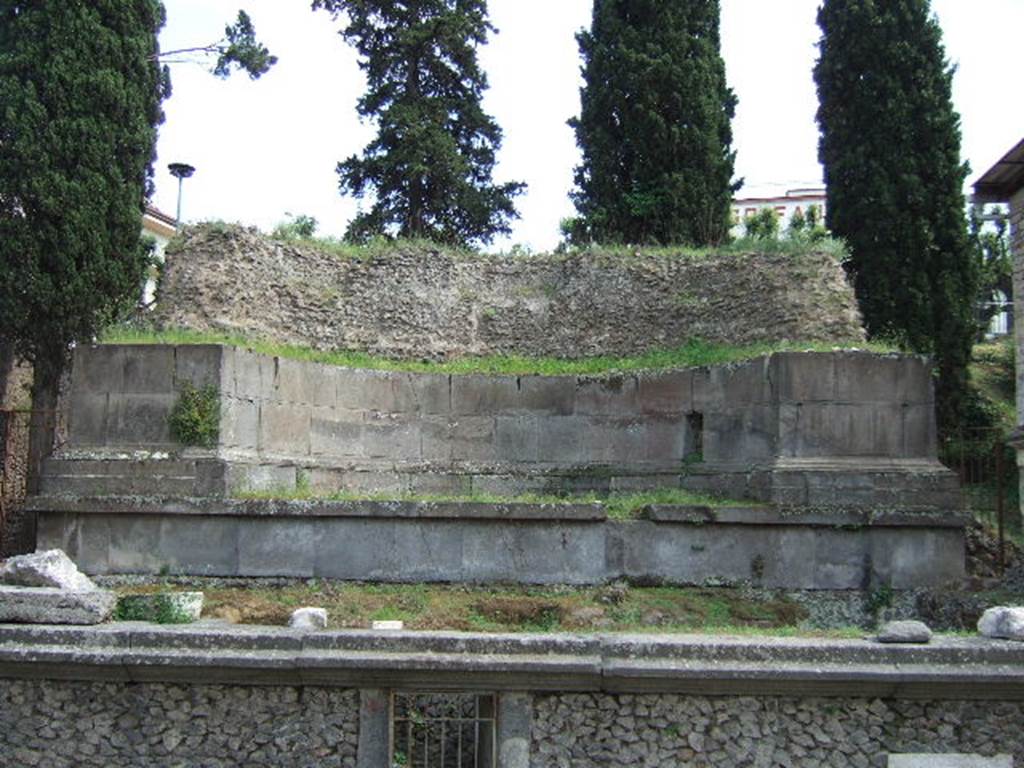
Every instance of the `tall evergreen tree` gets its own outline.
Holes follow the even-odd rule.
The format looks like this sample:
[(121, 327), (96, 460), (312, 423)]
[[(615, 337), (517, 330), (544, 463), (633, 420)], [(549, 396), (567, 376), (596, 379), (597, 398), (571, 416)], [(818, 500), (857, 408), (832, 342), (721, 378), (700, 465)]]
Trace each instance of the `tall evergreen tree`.
[[(156, 33), (164, 22), (163, 7), (155, 0), (93, 0), (87, 3), (64, 0), (0, 0), (0, 329), (34, 369), (33, 408), (54, 409), (57, 385), (71, 341), (88, 339), (136, 295), (148, 261), (140, 243), (140, 222), (145, 193), (151, 182), (151, 166), (165, 80), (156, 59)], [(32, 440), (46, 442), (48, 431), (35, 424)], [(36, 444), (35, 456), (46, 449)]]
[(718, 0), (594, 0), (591, 29), (576, 36), (584, 61), (581, 117), (571, 121), (583, 158), (575, 174), (576, 188), (572, 196), (580, 217), (570, 222), (568, 234), (573, 241), (713, 244), (725, 239), (730, 227), (731, 195), (739, 185), (732, 182), (735, 154), (731, 148), (735, 96), (727, 86), (720, 45)]
[(952, 69), (945, 59), (940, 27), (926, 0), (825, 0), (817, 18), (823, 34), (814, 75), (819, 93), (820, 158), (826, 172), (828, 229), (846, 240), (851, 250), (850, 269), (869, 336), (895, 340), (911, 350), (935, 355), (939, 371), (938, 394), (940, 426), (947, 432), (956, 425), (962, 406), (974, 329), (975, 270), (968, 243), (963, 188), (968, 166), (961, 163), (959, 118), (951, 104)]
[(338, 165), (341, 190), (361, 198), (372, 192), (372, 206), (351, 222), (346, 237), (357, 242), (379, 234), (426, 238), (444, 243), (467, 244), (491, 241), (495, 235), (510, 232), (509, 220), (517, 216), (512, 199), (524, 189), (523, 183), (493, 184), (492, 173), (502, 134), (496, 122), (482, 110), (481, 99), (488, 82), (477, 61), (476, 46), (484, 43), (490, 30), (486, 0), (409, 0), (400, 4), (387, 0), (314, 0), (313, 8), (324, 8), (336, 16), (345, 13), (346, 25), (340, 34), (358, 50), (368, 89), (357, 105), (360, 116), (376, 121), (379, 133), (360, 156), (353, 156)]

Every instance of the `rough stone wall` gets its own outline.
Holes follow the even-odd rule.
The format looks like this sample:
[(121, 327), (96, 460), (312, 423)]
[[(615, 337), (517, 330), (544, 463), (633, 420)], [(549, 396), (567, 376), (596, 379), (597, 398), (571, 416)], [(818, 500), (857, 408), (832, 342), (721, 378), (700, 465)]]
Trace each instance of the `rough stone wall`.
[(787, 340), (851, 341), (864, 338), (853, 292), (837, 260), (826, 254), (750, 254), (697, 257), (662, 255), (605, 256), (590, 254), (522, 256), (473, 255), (406, 246), (356, 259), (268, 239), (251, 230), (203, 227), (187, 230), (182, 243), (169, 250), (156, 315), (163, 325), (237, 333), (321, 348), (364, 350), (392, 357), (441, 358), (458, 355), (513, 354), (573, 358), (597, 355), (632, 355), (644, 350), (678, 346), (695, 337), (711, 342), (740, 343)]
[[(1024, 187), (1012, 197), (1010, 204), (1010, 227), (1011, 249), (1013, 260), (1013, 290), (1015, 298), (1024, 296)], [(1024, 311), (1014, 311), (1016, 346), (1016, 374), (1017, 420), (1018, 424), (1024, 424)]]
[(357, 691), (327, 688), (212, 686), (161, 684), (124, 684), (23, 680), (0, 680), (0, 766), (51, 768), (166, 768), (173, 765), (194, 768), (233, 768), (237, 766), (275, 766), (300, 768), (342, 766), (354, 768), (357, 748), (359, 707)]
[(888, 753), (940, 753), (1013, 754), (1018, 765), (1024, 760), (1024, 705), (1018, 702), (918, 701), (846, 698), (808, 699), (764, 697), (717, 698), (673, 695), (564, 694), (535, 698), (532, 768), (664, 768), (742, 768), (748, 766), (785, 766), (789, 768), (884, 768)]

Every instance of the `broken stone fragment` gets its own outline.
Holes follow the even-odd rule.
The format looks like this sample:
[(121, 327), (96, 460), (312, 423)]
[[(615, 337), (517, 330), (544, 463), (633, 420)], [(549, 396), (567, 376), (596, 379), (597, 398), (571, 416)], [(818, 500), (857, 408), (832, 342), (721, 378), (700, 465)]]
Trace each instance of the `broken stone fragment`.
[(925, 623), (913, 620), (905, 620), (901, 621), (892, 621), (885, 624), (880, 630), (877, 636), (878, 643), (898, 643), (921, 644), (929, 643), (932, 638), (932, 631)]
[(294, 629), (311, 630), (316, 630), (325, 629), (327, 625), (327, 612), (324, 608), (310, 607), (305, 607), (295, 610), (292, 614), (289, 621), (289, 626)]
[(0, 585), (0, 623), (61, 624), (89, 625), (101, 623), (109, 618), (117, 601), (114, 593), (98, 589), (73, 591), (47, 587), (29, 587)]
[(27, 587), (44, 587), (75, 591), (90, 591), (98, 588), (85, 574), (81, 573), (73, 561), (59, 548), (10, 558), (0, 565), (0, 584)]
[(1011, 640), (1024, 641), (1024, 608), (1018, 607), (994, 607), (985, 611), (978, 623), (978, 632), (985, 637)]

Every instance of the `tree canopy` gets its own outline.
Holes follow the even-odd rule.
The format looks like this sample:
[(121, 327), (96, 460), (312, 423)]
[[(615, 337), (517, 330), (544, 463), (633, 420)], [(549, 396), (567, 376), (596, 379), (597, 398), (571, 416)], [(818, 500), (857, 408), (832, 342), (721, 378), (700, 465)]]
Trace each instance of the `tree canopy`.
[(571, 241), (713, 244), (726, 239), (730, 226), (730, 198), (740, 184), (732, 182), (735, 154), (731, 148), (735, 96), (727, 86), (720, 45), (718, 0), (594, 0), (591, 29), (576, 36), (584, 62), (581, 115), (571, 121), (583, 158), (575, 173), (576, 189), (572, 195), (579, 217), (566, 223), (567, 234)]
[(976, 274), (968, 243), (963, 186), (968, 167), (960, 161), (960, 121), (951, 104), (952, 69), (945, 59), (939, 24), (931, 14), (928, 0), (890, 0), (883, 2), (856, 0), (826, 0), (817, 17), (822, 31), (819, 60), (814, 73), (819, 95), (820, 159), (824, 167), (828, 203), (826, 226), (850, 245), (850, 269), (869, 336), (893, 340), (913, 351), (935, 354), (940, 374), (938, 388), (940, 424), (947, 429), (956, 424), (966, 386), (966, 373), (975, 327)]
[(360, 156), (353, 156), (338, 164), (341, 191), (359, 198), (370, 196), (373, 202), (351, 222), (346, 237), (357, 242), (379, 235), (423, 238), (454, 244), (487, 243), (496, 235), (510, 232), (509, 220), (517, 217), (512, 200), (525, 188), (520, 182), (495, 184), (491, 177), (503, 134), (494, 120), (483, 111), (481, 101), (488, 82), (477, 61), (476, 47), (485, 43), (493, 29), (488, 19), (486, 0), (410, 0), (401, 4), (385, 0), (314, 0), (313, 6), (346, 17), (342, 36), (357, 49), (368, 87), (358, 104), (358, 114), (377, 123), (377, 135)]
[(139, 240), (143, 200), (151, 188), (151, 164), (166, 82), (156, 59), (156, 35), (165, 20), (162, 5), (154, 0), (99, 0), (89, 3), (69, 3), (58, 0), (0, 0), (0, 185), (0, 327), (22, 357), (34, 363), (38, 377), (60, 368), (70, 342), (89, 338), (136, 297), (148, 260)]

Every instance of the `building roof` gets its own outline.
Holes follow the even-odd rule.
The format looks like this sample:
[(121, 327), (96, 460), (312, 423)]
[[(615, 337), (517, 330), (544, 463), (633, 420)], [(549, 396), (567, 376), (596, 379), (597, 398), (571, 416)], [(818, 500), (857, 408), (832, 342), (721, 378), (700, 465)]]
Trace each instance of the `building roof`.
[(1019, 190), (1024, 186), (1024, 140), (1022, 140), (979, 179), (974, 183), (975, 198), (977, 202), (1006, 202)]
[(145, 207), (143, 218), (143, 228), (150, 232), (169, 238), (175, 234), (176, 228), (176, 220), (172, 217), (164, 213), (154, 206), (147, 203)]

